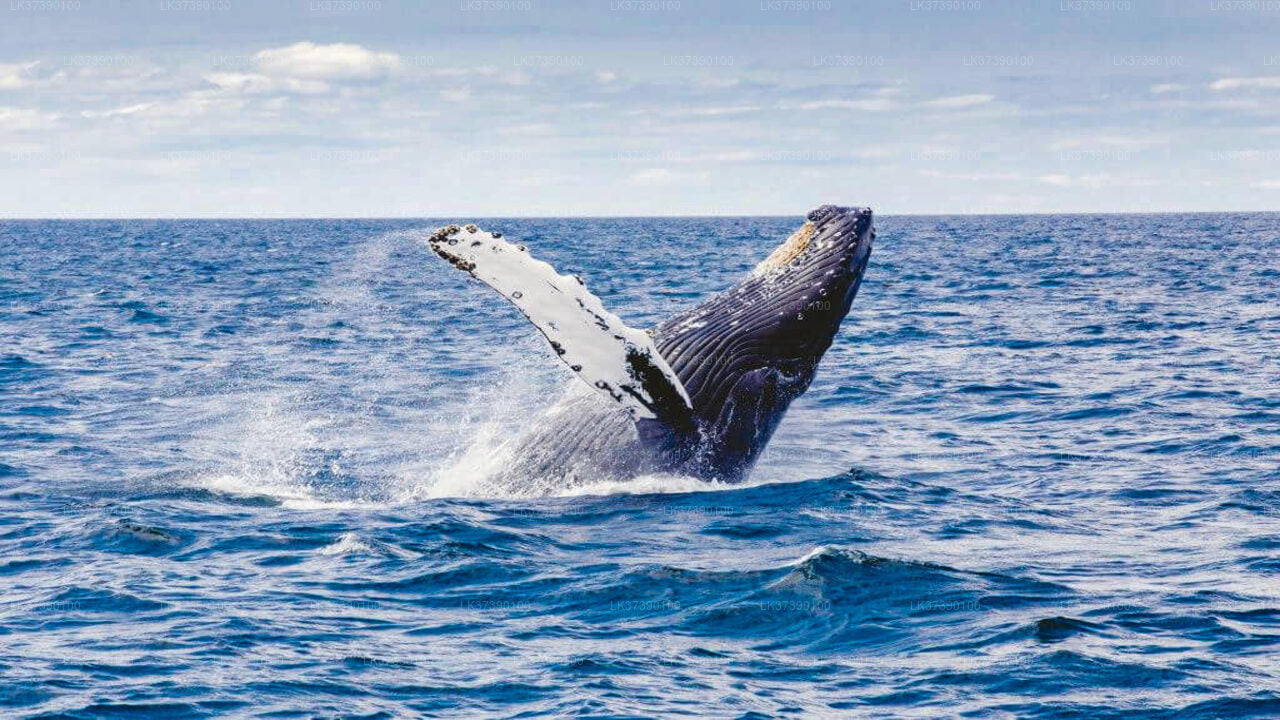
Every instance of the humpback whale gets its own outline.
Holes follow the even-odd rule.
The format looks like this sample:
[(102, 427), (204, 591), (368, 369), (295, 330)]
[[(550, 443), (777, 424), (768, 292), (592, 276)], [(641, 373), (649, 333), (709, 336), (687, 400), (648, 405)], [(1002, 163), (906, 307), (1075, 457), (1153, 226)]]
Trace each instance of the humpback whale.
[(860, 286), (875, 235), (871, 209), (824, 205), (807, 213), (804, 223), (733, 287), (647, 331), (630, 328), (588, 291), (581, 277), (560, 274), (547, 263), (534, 259), (526, 247), (472, 225), (440, 227), (426, 241), (439, 256), (492, 288), (517, 307), (548, 340), (557, 357), (582, 381), (514, 444), (513, 463), (500, 473), (510, 480), (535, 477), (569, 486), (654, 473), (673, 473), (726, 482), (743, 480), (775, 431), (790, 403), (808, 389), (822, 356), (830, 346)]

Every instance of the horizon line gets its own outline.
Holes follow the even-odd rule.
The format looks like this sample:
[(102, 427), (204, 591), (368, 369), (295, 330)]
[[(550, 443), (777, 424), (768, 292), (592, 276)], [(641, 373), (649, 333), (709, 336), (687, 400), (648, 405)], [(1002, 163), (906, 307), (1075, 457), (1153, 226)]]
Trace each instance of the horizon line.
[[(787, 213), (783, 214), (668, 214), (650, 215), (630, 214), (608, 215), (490, 215), (478, 214), (447, 216), (441, 215), (374, 215), (326, 216), (283, 215), (229, 216), (207, 215), (177, 216), (79, 216), (12, 217), (0, 215), (0, 222), (28, 221), (139, 221), (194, 220), (255, 221), (378, 220), (449, 220), (463, 216), (488, 220), (592, 219), (669, 219), (748, 218), (793, 218), (806, 213)], [(956, 213), (934, 212), (874, 213), (879, 217), (965, 217), (1074, 216), (1173, 215), (1278, 214), (1280, 209), (1270, 210), (1204, 210), (1106, 211), (1024, 212), (962, 212)]]

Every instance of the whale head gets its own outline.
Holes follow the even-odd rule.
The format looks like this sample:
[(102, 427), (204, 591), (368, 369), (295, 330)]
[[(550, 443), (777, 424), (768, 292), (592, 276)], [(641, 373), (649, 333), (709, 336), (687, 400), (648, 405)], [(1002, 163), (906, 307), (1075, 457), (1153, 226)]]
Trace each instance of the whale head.
[(805, 222), (737, 285), (692, 310), (665, 321), (655, 332), (657, 347), (679, 377), (692, 402), (700, 433), (699, 459), (713, 476), (736, 481), (749, 470), (773, 433), (790, 403), (809, 387), (822, 356), (831, 345), (860, 285), (875, 235), (871, 209), (824, 205), (807, 214)]

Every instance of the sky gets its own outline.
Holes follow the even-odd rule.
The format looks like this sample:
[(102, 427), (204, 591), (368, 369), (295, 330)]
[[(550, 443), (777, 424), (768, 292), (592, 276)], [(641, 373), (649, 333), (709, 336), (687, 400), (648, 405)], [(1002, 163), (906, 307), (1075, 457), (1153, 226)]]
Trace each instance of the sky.
[(424, 0), (288, 0), (0, 0), (0, 217), (440, 217), (666, 215), (796, 215), (824, 202), (871, 206), (881, 214), (1280, 210), (1280, 0)]

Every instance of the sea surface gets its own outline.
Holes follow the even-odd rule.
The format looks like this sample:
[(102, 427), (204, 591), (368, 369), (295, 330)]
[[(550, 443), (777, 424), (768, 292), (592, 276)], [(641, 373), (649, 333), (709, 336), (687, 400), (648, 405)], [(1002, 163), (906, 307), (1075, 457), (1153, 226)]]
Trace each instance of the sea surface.
[[(1280, 214), (1213, 215), (884, 217), (860, 295), (808, 393), (793, 406), (750, 480), (735, 487), (664, 475), (548, 493), (544, 483), (498, 497), (485, 480), (502, 448), (574, 381), (515, 308), (435, 257), (421, 242), (434, 226), (468, 218), (380, 221), (0, 221), (0, 718), (671, 717), (1280, 718)], [(800, 218), (482, 220), (586, 283), (634, 327), (645, 327), (730, 285), (797, 225)]]

